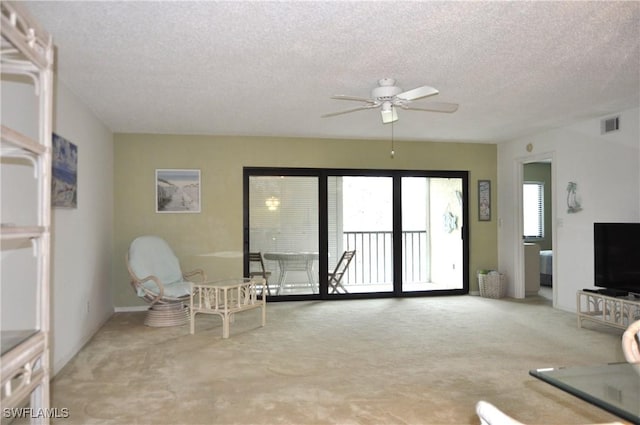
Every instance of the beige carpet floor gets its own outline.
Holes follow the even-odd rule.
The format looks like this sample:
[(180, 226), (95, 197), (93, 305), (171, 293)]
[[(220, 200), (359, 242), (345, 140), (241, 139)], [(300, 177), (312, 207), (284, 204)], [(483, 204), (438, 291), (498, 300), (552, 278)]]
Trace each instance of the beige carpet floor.
[(523, 300), (503, 299), (497, 300), (468, 296), (426, 298), (270, 303), (267, 310), (267, 326), (260, 327), (259, 309), (238, 314), (228, 340), (221, 339), (221, 320), (216, 316), (198, 315), (195, 335), (190, 335), (188, 326), (169, 328), (150, 328), (143, 325), (144, 313), (116, 313), (52, 382), (52, 407), (69, 408), (70, 418), (52, 421), (64, 425), (79, 424), (479, 424), (473, 407), (478, 400), (486, 399), (522, 422), (533, 424), (580, 424), (612, 421), (618, 418), (528, 375), (530, 368), (596, 364), (624, 360), (620, 346), (621, 330), (590, 324), (578, 330), (575, 315), (551, 308), (547, 299), (538, 296)]

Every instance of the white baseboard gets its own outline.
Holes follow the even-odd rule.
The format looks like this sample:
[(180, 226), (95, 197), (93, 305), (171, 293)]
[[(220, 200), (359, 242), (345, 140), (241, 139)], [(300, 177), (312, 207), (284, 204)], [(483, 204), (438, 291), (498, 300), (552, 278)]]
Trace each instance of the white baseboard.
[(147, 306), (127, 306), (125, 307), (115, 307), (114, 310), (115, 313), (124, 312), (138, 312), (147, 311), (149, 307)]

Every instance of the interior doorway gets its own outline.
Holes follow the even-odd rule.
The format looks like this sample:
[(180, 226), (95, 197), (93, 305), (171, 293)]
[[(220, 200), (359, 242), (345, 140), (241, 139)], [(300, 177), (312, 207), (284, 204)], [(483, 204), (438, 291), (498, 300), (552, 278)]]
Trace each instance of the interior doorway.
[(526, 296), (533, 296), (538, 295), (548, 299), (555, 305), (558, 282), (553, 280), (557, 256), (554, 256), (555, 234), (555, 223), (553, 217), (555, 217), (554, 170), (552, 154), (527, 159), (521, 163), (521, 181), (519, 185), (519, 191), (520, 231), (521, 239), (519, 243), (521, 250), (518, 273), (522, 278), (522, 292)]

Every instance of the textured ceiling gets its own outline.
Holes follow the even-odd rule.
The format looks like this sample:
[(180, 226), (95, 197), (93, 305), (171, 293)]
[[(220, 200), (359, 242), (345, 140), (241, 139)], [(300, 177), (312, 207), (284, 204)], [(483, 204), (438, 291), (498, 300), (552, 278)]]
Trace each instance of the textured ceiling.
[(413, 106), (427, 105), (429, 100), (459, 103), (459, 110), (452, 114), (400, 110), (393, 131), (396, 139), (479, 142), (499, 142), (640, 105), (640, 2), (626, 2), (405, 2), (397, 1), (363, 2), (336, 1), (324, 2), (212, 2), (111, 2), (32, 1), (24, 3), (36, 20), (53, 35), (57, 50), (57, 71), (60, 79), (114, 132), (389, 139), (393, 127), (382, 124), (378, 110), (368, 110), (327, 118), (320, 115), (359, 106), (356, 102), (329, 99), (337, 94), (367, 97), (380, 78), (394, 78), (405, 91), (425, 84), (438, 88), (440, 95), (414, 102)]

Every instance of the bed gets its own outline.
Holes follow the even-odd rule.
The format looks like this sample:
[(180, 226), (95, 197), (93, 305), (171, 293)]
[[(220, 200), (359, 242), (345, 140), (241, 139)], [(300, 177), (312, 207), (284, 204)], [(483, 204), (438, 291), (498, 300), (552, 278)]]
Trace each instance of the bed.
[(540, 285), (552, 287), (552, 275), (553, 271), (552, 260), (553, 256), (552, 254), (552, 250), (540, 250)]

